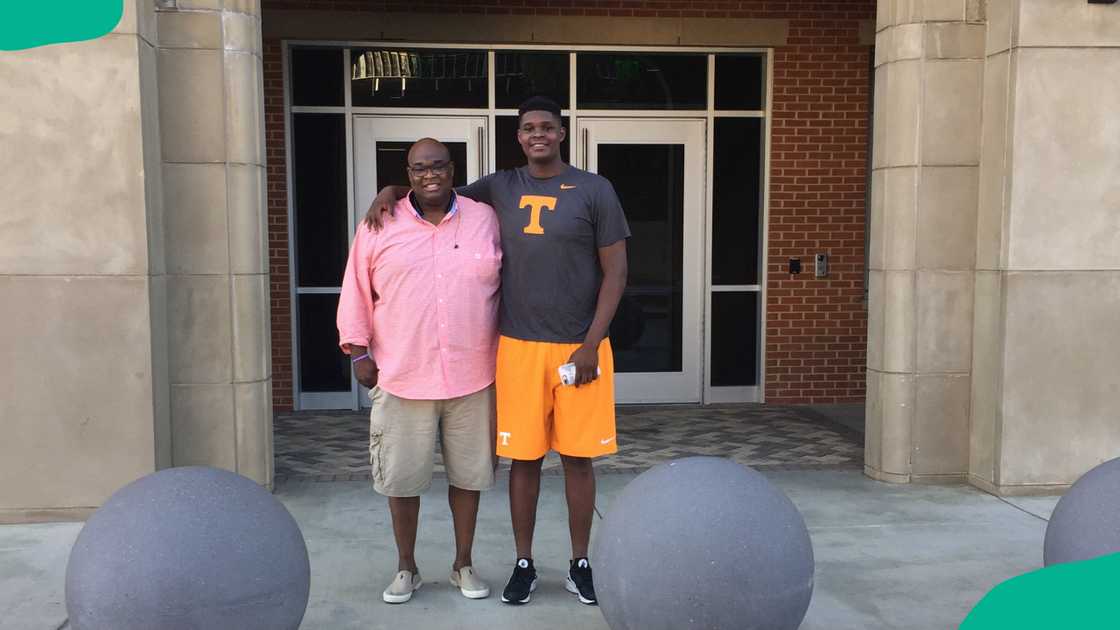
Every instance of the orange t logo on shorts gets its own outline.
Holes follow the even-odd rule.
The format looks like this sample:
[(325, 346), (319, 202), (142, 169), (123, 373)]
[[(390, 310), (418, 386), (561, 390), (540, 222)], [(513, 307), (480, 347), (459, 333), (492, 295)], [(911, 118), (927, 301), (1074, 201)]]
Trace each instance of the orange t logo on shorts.
[(546, 208), (550, 211), (555, 211), (557, 197), (534, 195), (524, 195), (520, 198), (518, 208), (530, 207), (530, 223), (522, 231), (527, 234), (543, 235), (544, 231), (540, 224), (540, 218), (542, 209)]

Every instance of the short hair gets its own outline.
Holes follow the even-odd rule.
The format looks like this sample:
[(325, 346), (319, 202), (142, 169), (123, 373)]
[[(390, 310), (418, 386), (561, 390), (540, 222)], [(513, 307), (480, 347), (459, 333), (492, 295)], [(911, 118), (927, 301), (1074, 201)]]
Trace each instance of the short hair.
[(553, 114), (557, 119), (561, 119), (561, 107), (556, 101), (546, 96), (539, 95), (530, 97), (520, 104), (518, 111), (518, 120), (526, 113), (534, 111), (545, 111)]

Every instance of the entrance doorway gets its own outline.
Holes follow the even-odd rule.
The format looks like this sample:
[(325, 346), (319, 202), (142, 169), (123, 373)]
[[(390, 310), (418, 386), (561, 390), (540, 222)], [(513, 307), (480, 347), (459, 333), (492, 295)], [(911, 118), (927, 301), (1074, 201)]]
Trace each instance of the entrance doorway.
[(705, 125), (704, 120), (580, 118), (576, 132), (583, 144), (585, 167), (611, 180), (626, 212), (632, 235), (628, 242), (629, 276), (626, 290), (610, 332), (616, 367), (616, 400), (621, 403), (700, 402), (701, 394), (702, 313)]
[(406, 184), (405, 157), (411, 143), (429, 135), (446, 143), (456, 164), (455, 185), (463, 185), (493, 171), (525, 164), (516, 136), (517, 105), (529, 94), (549, 94), (560, 104), (568, 138), (560, 147), (564, 161), (609, 178), (618, 193), (631, 227), (628, 286), (610, 330), (616, 355), (617, 399), (619, 403), (682, 403), (755, 402), (760, 400), (765, 322), (764, 238), (769, 105), (768, 51), (747, 49), (709, 51), (631, 48), (612, 51), (584, 48), (419, 44), (316, 44), (285, 44), (289, 96), (291, 225), (294, 388), (298, 409), (356, 409), (368, 403), (364, 391), (351, 376), (349, 361), (338, 351), (334, 317), (348, 245), (376, 191), (387, 184)]

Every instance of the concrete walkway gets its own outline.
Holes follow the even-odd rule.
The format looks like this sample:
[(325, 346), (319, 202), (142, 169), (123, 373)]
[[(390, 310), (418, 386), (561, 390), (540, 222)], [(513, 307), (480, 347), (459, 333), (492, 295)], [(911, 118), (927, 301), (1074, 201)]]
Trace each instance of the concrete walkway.
[[(1002, 500), (967, 487), (895, 486), (872, 481), (853, 471), (768, 472), (767, 476), (794, 500), (809, 524), (816, 556), (816, 590), (802, 630), (954, 629), (972, 607), (996, 583), (1040, 566), (1044, 528), (1057, 497)], [(598, 609), (581, 605), (562, 589), (568, 546), (562, 477), (544, 477), (535, 553), (542, 582), (529, 605), (518, 608), (502, 605), (497, 598), (511, 564), (513, 554), (504, 480), (483, 498), (474, 563), (496, 592), (486, 601), (464, 599), (446, 583), (452, 551), (445, 482), (438, 480), (423, 500), (418, 562), (426, 583), (411, 603), (399, 606), (382, 604), (379, 595), (396, 566), (386, 503), (363, 482), (290, 482), (276, 492), (301, 525), (311, 554), (312, 592), (303, 628), (319, 630), (421, 628), (426, 630), (607, 629)], [(63, 589), (66, 558), (81, 524), (0, 526), (0, 630), (56, 630), (66, 623)], [(604, 509), (635, 474), (601, 474), (599, 509)]]

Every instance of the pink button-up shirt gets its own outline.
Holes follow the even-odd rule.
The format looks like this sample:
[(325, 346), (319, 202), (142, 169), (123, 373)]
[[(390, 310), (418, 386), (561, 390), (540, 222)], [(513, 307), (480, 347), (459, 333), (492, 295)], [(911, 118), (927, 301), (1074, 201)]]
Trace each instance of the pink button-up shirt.
[(450, 399), (479, 391), (494, 382), (496, 356), (501, 257), (500, 236), (497, 218), (492, 207), (457, 195), (457, 208), (436, 226), (418, 216), (407, 196), (399, 201), (379, 233), (360, 224), (353, 242), (343, 280), (337, 316), (340, 345), (347, 354), (351, 345), (368, 346), (379, 368), (378, 386), (400, 398), (433, 400)]

